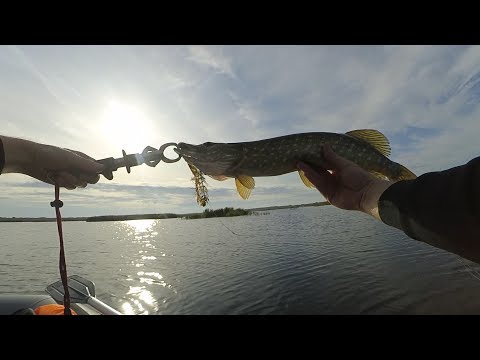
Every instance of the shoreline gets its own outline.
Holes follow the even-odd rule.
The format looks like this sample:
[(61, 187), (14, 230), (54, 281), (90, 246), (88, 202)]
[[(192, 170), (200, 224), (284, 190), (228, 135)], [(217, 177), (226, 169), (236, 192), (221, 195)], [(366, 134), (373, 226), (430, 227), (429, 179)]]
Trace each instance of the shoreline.
[[(181, 218), (203, 214), (203, 212), (198, 213), (193, 213), (179, 214), (171, 213), (149, 214), (116, 215), (106, 215), (87, 217), (68, 217), (62, 218), (62, 221), (82, 221), (89, 222), (112, 221), (144, 220), (147, 219), (160, 219)], [(326, 201), (324, 202), (318, 202), (306, 204), (275, 206), (244, 209), (252, 212), (285, 209), (294, 209), (302, 207), (309, 207), (331, 205)], [(9, 218), (5, 217), (0, 217), (0, 222), (56, 222), (56, 218), (38, 217), (39, 218), (31, 217), (13, 217)]]

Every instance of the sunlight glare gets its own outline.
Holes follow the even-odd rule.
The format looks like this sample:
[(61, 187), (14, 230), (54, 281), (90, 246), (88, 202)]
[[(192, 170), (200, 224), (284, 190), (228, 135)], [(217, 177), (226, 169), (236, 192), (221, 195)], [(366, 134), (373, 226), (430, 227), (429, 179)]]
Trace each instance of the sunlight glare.
[(144, 220), (130, 220), (125, 222), (125, 224), (129, 226), (134, 230), (136, 235), (149, 231), (153, 226), (156, 222), (156, 220), (154, 219), (148, 219)]
[(141, 110), (131, 105), (113, 100), (107, 104), (100, 122), (100, 126), (104, 136), (105, 140), (110, 142), (114, 146), (122, 149), (126, 147), (132, 151), (136, 152), (140, 152), (147, 146), (151, 135), (153, 131), (153, 127), (151, 122)]

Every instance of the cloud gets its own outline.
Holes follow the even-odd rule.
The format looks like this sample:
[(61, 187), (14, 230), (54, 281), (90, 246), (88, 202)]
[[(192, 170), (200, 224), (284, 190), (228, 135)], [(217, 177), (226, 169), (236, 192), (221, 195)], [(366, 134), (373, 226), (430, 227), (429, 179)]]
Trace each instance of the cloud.
[[(122, 147), (129, 153), (143, 151), (143, 144), (158, 147), (165, 142), (228, 142), (249, 141), (305, 131), (345, 132), (357, 128), (376, 128), (391, 140), (392, 159), (403, 164), (418, 174), (459, 165), (479, 155), (478, 138), (480, 131), (480, 46), (44, 46), (21, 46), (12, 48), (0, 46), (0, 114), (5, 134), (79, 150), (95, 158), (120, 157)], [(88, 189), (62, 192), (72, 206), (64, 211), (100, 213), (115, 211), (175, 212), (203, 210), (196, 206), (190, 172), (184, 161), (173, 164), (159, 164), (155, 169), (144, 166), (132, 168), (131, 175), (119, 168), (112, 183), (104, 180)], [(263, 206), (286, 203), (312, 202), (313, 193), (301, 184), (296, 174), (257, 179), (257, 186), (248, 202), (239, 199), (233, 183), (210, 181), (211, 206)], [(147, 136), (131, 130), (131, 141), (115, 142), (114, 133), (99, 131), (105, 109), (111, 99), (140, 109), (152, 126)], [(2, 176), (5, 186), (0, 191), (0, 196), (10, 208), (1, 210), (6, 214), (18, 205), (18, 212), (41, 211), (45, 199), (50, 199), (52, 188), (20, 184), (26, 178)]]
[(224, 55), (221, 47), (217, 47), (195, 46), (190, 46), (189, 49), (190, 54), (187, 59), (201, 65), (204, 65), (214, 70), (218, 73), (227, 75), (233, 78), (236, 77), (232, 69), (231, 61), (228, 57)]

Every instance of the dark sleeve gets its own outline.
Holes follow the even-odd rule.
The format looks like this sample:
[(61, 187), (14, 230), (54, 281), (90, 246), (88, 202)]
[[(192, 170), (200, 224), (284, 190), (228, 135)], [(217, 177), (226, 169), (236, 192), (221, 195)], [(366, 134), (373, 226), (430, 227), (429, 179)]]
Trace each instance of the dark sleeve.
[(3, 143), (1, 137), (0, 140), (0, 174), (2, 174), (5, 163), (5, 157)]
[(404, 231), (409, 237), (429, 244), (436, 247), (459, 255), (470, 260), (480, 263), (480, 156), (463, 165), (443, 171), (424, 174), (413, 180), (400, 181), (389, 187), (382, 195), (379, 200), (379, 214), (383, 222)]

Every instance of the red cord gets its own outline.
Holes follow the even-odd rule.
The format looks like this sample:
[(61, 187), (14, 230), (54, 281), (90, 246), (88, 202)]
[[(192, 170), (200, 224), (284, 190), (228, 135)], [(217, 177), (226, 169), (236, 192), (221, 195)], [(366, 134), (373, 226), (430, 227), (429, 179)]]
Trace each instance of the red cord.
[(64, 289), (64, 315), (72, 315), (70, 308), (70, 296), (68, 286), (67, 274), (65, 257), (63, 237), (62, 226), (62, 220), (60, 210), (64, 203), (59, 199), (59, 186), (55, 184), (55, 201), (51, 202), (51, 206), (55, 207), (57, 226), (59, 235), (60, 243), (60, 249), (59, 264), (60, 274), (62, 282)]

